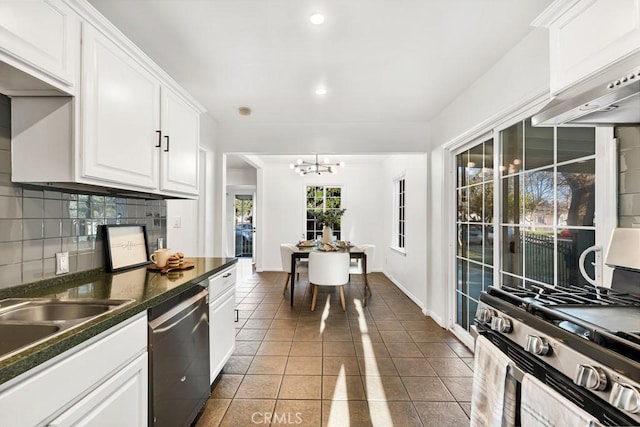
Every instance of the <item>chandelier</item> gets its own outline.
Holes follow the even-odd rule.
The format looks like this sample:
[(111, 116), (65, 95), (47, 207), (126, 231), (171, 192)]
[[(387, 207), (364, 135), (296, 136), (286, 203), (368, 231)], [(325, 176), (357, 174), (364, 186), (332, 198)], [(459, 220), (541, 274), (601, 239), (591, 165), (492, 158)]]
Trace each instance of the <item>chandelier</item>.
[(337, 167), (345, 167), (345, 162), (342, 161), (337, 163), (330, 163), (328, 158), (326, 158), (320, 163), (318, 153), (315, 156), (315, 162), (308, 162), (301, 159), (298, 159), (295, 164), (290, 164), (289, 167), (302, 176), (312, 173), (320, 175), (323, 173), (330, 173), (334, 174), (337, 173)]

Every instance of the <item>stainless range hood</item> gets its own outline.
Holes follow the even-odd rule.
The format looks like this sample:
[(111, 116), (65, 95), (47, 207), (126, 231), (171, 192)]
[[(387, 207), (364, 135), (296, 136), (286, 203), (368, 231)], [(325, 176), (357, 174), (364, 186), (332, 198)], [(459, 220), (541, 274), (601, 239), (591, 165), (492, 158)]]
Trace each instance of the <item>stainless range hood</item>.
[(549, 102), (540, 112), (532, 117), (532, 126), (554, 126), (566, 124), (583, 125), (599, 125), (606, 126), (640, 124), (640, 65), (625, 73), (620, 73), (619, 77), (613, 80), (605, 81), (600, 81), (592, 79), (560, 94)]

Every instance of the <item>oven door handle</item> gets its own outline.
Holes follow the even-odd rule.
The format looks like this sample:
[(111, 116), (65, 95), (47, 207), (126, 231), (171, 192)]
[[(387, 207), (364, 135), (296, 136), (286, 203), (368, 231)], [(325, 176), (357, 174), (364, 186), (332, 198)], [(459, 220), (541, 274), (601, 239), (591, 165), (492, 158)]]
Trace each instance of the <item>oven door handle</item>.
[[(581, 254), (579, 258), (578, 264), (579, 270), (581, 274), (587, 282), (595, 286), (602, 286), (602, 259), (601, 261), (602, 245), (594, 245), (584, 250)], [(587, 255), (592, 252), (594, 252), (595, 258), (595, 263), (593, 263), (595, 270), (595, 278), (590, 277), (586, 270), (585, 271), (584, 265)]]

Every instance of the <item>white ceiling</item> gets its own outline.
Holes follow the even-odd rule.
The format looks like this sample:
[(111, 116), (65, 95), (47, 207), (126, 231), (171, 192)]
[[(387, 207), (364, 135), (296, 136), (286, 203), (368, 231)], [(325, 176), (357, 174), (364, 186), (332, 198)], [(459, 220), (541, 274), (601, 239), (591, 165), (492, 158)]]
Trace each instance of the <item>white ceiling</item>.
[[(301, 123), (429, 121), (530, 31), (530, 23), (552, 0), (88, 0), (104, 15), (207, 108), (208, 112), (219, 122), (297, 122)], [(327, 21), (321, 26), (313, 26), (307, 19), (314, 12), (324, 12)], [(250, 117), (239, 116), (239, 106), (248, 106), (254, 111)], [(313, 92), (318, 85), (326, 86), (328, 93), (320, 98)]]

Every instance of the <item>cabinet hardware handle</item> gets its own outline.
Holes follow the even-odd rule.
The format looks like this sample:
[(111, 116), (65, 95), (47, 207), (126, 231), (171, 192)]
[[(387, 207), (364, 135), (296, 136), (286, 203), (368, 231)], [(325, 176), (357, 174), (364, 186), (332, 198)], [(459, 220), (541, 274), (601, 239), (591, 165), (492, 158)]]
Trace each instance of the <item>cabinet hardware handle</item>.
[(166, 149), (163, 151), (168, 152), (169, 152), (170, 140), (168, 135), (165, 135), (166, 141)]
[(161, 131), (159, 130), (156, 131), (158, 135), (158, 142), (156, 146), (154, 147), (159, 148), (161, 147)]
[(238, 309), (234, 309), (235, 315), (235, 321), (233, 322), (239, 322), (239, 311)]
[(224, 275), (221, 277), (226, 278), (231, 276), (231, 273), (228, 273)]

